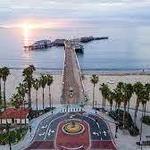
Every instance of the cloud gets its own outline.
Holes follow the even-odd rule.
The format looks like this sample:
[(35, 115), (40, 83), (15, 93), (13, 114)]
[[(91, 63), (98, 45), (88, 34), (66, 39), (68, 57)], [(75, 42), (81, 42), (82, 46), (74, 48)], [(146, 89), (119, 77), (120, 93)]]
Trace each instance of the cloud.
[(143, 20), (147, 21), (150, 17), (150, 1), (148, 0), (95, 0), (0, 0), (0, 24), (2, 24), (14, 22), (22, 19), (23, 18), (35, 18), (39, 19), (43, 18), (47, 18), (52, 19), (50, 18), (61, 19), (65, 19), (77, 21), (85, 21), (89, 22), (93, 20), (118, 20), (120, 19), (121, 21), (125, 20), (125, 21), (129, 20), (129, 21), (133, 20), (138, 21)]

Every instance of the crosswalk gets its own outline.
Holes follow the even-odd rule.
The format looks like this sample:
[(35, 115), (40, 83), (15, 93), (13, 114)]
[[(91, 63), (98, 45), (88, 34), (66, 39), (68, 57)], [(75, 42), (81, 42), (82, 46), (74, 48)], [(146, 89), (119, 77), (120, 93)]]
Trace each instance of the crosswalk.
[(71, 112), (82, 112), (84, 110), (81, 108), (63, 108), (59, 111), (62, 113)]

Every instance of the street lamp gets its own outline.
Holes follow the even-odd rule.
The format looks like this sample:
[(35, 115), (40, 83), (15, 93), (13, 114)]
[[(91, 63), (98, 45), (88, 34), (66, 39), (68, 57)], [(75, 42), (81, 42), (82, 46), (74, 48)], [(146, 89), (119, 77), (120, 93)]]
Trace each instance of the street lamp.
[(31, 125), (29, 125), (29, 130), (31, 135), (32, 128)]
[(143, 105), (142, 114), (141, 120), (140, 133), (140, 138), (139, 142), (141, 149), (142, 150), (142, 137), (143, 125), (143, 111), (144, 107)]
[(68, 109), (69, 105), (67, 103), (66, 110), (67, 114), (68, 113)]
[(11, 150), (12, 150), (11, 143), (10, 135), (9, 126), (8, 122), (6, 122), (6, 128), (8, 136), (9, 148)]
[(118, 128), (119, 126), (117, 121), (115, 124), (116, 125), (115, 134), (115, 138), (117, 138)]

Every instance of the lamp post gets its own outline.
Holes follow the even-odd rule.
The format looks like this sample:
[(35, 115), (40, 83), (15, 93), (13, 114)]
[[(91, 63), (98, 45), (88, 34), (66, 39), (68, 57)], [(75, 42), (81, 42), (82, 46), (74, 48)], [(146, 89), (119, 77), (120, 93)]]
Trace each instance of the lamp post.
[(67, 114), (68, 113), (68, 109), (69, 105), (67, 103), (66, 110)]
[(116, 125), (115, 134), (115, 138), (117, 138), (118, 128), (119, 126), (117, 121), (115, 124)]
[(9, 126), (8, 122), (6, 122), (6, 125), (8, 137), (8, 141), (9, 143), (8, 142), (9, 146), (9, 150), (12, 150), (11, 143), (10, 135)]
[(82, 113), (84, 105), (82, 101), (80, 104), (81, 110)]
[(143, 111), (144, 107), (143, 105), (142, 114), (141, 122), (140, 131), (140, 137), (139, 141), (141, 149), (142, 150), (142, 137), (143, 125)]

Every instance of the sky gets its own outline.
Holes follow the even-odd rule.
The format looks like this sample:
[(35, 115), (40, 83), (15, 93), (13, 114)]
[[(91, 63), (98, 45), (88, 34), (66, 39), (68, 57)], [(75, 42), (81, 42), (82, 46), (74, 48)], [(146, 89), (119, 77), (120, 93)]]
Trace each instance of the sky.
[(150, 0), (0, 0), (0, 27), (3, 27), (14, 26), (20, 22), (23, 22), (27, 20), (31, 20), (37, 22), (39, 21), (37, 20), (47, 20), (55, 22), (59, 24), (59, 22), (68, 22), (68, 24), (74, 22), (88, 22), (104, 20), (113, 20), (111, 21), (118, 20), (134, 22), (142, 22), (149, 23), (150, 19)]

